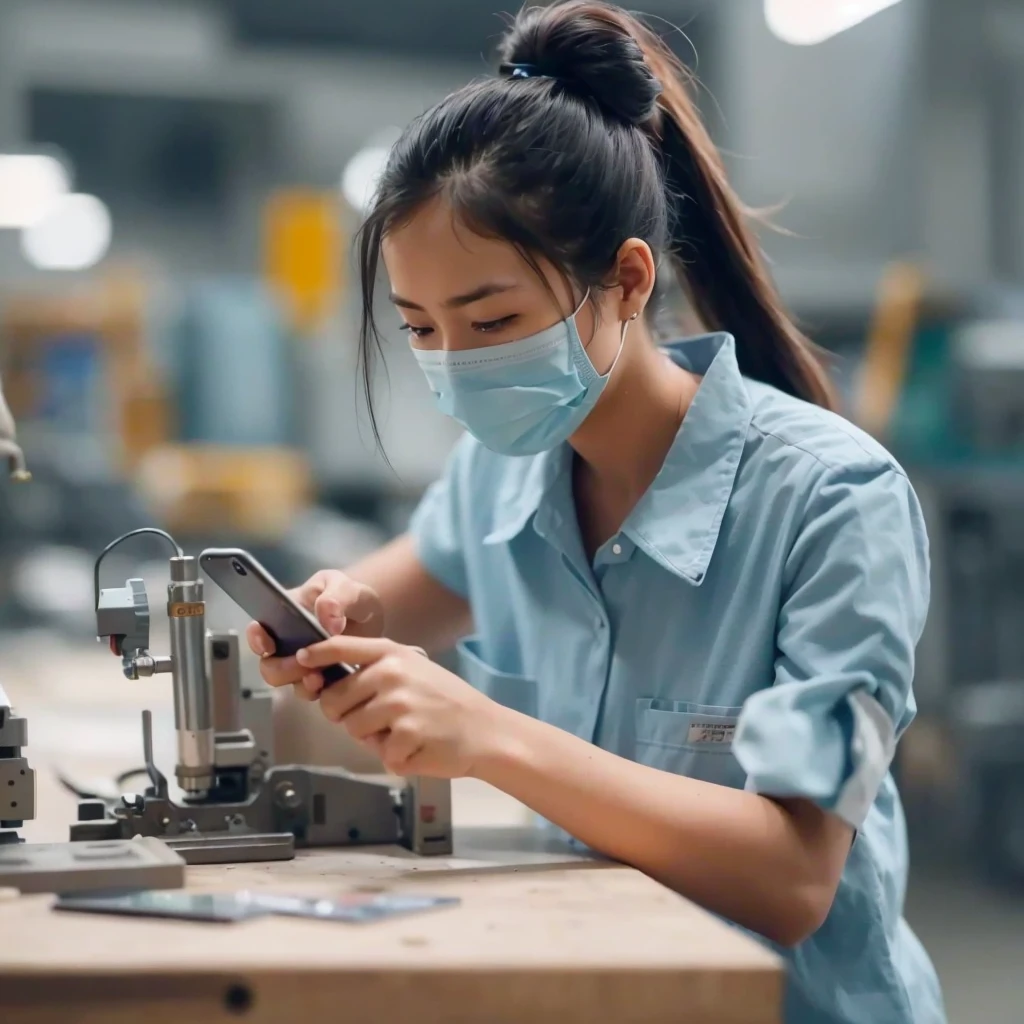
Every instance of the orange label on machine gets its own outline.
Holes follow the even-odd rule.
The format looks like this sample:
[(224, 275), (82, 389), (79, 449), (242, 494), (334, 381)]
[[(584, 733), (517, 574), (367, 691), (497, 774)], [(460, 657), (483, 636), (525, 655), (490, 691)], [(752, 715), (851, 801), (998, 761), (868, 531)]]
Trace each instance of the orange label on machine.
[(170, 618), (198, 617), (204, 615), (204, 604), (201, 602), (177, 602), (168, 605), (168, 614)]

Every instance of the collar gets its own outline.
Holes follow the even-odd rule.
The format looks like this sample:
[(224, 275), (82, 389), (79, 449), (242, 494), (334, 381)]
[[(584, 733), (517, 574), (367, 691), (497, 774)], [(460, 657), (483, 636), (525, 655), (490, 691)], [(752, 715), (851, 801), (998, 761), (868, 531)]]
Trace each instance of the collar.
[[(621, 531), (658, 564), (697, 586), (703, 581), (717, 542), (724, 514), (731, 495), (752, 415), (751, 402), (737, 364), (734, 338), (726, 333), (712, 333), (668, 344), (664, 349), (673, 361), (703, 379), (658, 475), (627, 518)], [(566, 444), (525, 461), (524, 472), (509, 474), (499, 500), (493, 530), (483, 539), (486, 544), (503, 543), (515, 537), (538, 511), (559, 498), (566, 489), (555, 487), (572, 464), (572, 448)]]

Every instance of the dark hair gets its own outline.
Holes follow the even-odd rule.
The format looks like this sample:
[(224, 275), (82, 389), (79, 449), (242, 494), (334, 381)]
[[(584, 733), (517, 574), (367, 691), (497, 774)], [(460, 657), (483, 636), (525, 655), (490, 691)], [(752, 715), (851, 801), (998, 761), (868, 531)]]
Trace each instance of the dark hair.
[(544, 258), (582, 289), (606, 286), (621, 244), (631, 236), (646, 240), (656, 255), (668, 254), (697, 314), (708, 329), (726, 329), (735, 335), (739, 367), (745, 375), (822, 406), (833, 407), (832, 390), (816, 351), (788, 317), (770, 277), (746, 211), (730, 187), (718, 153), (687, 91), (688, 75), (662, 39), (626, 11), (594, 0), (570, 0), (547, 7), (523, 9), (499, 46), (502, 76), (473, 83), (450, 95), (414, 121), (395, 143), (358, 240), (363, 310), (359, 352), (374, 432), (379, 441), (370, 392), (372, 347), (381, 348), (372, 306), (382, 238), (434, 196), (443, 195), (460, 221), (479, 234), (510, 241), (534, 267)]

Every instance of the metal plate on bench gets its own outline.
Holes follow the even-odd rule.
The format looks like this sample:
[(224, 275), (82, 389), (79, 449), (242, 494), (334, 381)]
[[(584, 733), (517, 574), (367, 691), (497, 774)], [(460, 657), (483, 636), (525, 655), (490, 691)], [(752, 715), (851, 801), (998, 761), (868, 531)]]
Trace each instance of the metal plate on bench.
[(148, 837), (139, 839), (47, 844), (19, 844), (0, 847), (0, 887), (12, 887), (24, 893), (60, 893), (123, 889), (172, 889), (184, 887), (185, 860), (160, 840)]

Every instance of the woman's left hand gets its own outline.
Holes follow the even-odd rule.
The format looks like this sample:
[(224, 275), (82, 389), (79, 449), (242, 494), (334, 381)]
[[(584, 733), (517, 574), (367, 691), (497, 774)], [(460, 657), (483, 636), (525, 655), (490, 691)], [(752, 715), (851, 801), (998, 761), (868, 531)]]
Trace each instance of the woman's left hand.
[(500, 732), (499, 719), (505, 709), (450, 672), (430, 660), (416, 648), (400, 645), (390, 640), (338, 635), (298, 652), (297, 661), (313, 676), (318, 670), (341, 662), (361, 666), (356, 673), (321, 690), (319, 697), (321, 709), (329, 720), (342, 724), (353, 737), (369, 746), (380, 758), (389, 772), (402, 776), (419, 775), (454, 778), (471, 775), (479, 759), (491, 750)]

